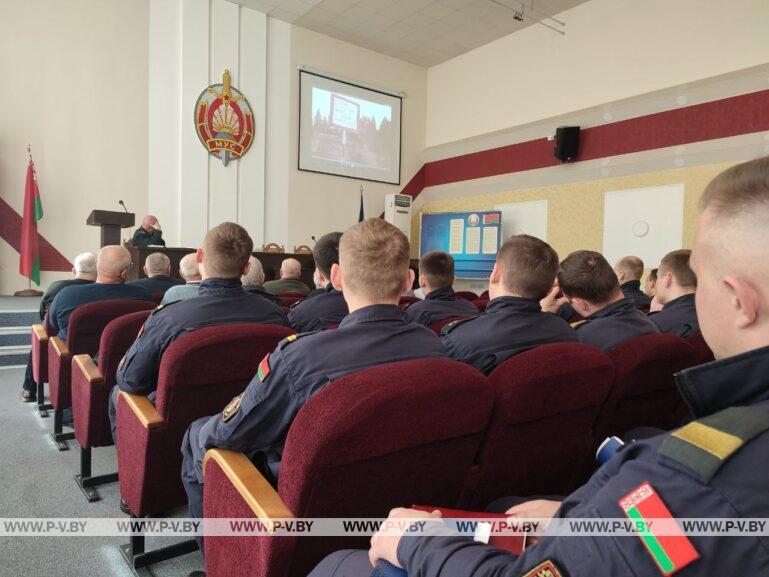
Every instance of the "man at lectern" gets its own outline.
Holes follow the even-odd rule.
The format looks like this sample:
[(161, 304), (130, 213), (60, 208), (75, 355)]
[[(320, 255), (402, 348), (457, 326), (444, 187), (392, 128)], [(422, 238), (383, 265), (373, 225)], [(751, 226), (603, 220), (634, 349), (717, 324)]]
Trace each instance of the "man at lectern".
[(162, 232), (160, 224), (157, 218), (152, 215), (146, 215), (142, 220), (142, 224), (135, 232), (133, 238), (133, 246), (165, 246), (165, 242), (162, 238)]

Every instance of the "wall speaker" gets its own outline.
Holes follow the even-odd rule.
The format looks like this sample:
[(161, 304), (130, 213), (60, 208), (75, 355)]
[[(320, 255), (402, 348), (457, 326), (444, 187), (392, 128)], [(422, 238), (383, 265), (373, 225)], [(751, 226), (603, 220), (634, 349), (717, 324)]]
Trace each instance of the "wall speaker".
[(580, 126), (561, 126), (556, 129), (554, 156), (562, 162), (567, 162), (573, 160), (577, 157), (579, 149), (579, 144)]

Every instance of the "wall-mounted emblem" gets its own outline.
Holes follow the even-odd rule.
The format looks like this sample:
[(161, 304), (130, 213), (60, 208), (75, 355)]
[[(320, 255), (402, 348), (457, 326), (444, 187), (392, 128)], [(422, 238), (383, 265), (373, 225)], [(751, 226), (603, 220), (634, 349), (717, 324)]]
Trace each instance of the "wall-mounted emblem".
[(253, 141), (254, 133), (254, 118), (252, 110), (247, 100), (238, 90), (231, 86), (231, 79), (229, 71), (225, 70), (223, 76), (222, 83), (209, 86), (200, 94), (195, 107), (195, 121), (197, 134), (205, 148), (213, 155), (222, 160), (226, 167), (230, 159), (238, 159), (247, 152)]

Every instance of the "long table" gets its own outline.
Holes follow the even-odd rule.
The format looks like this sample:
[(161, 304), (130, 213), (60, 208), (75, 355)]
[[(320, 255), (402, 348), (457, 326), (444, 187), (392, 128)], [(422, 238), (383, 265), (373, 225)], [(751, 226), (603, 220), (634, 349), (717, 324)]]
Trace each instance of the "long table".
[[(279, 273), (282, 261), (287, 258), (295, 258), (302, 264), (301, 279), (310, 289), (314, 287), (313, 275), (315, 268), (312, 254), (300, 254), (253, 252), (252, 254), (260, 261), (264, 269), (265, 280), (274, 280), (279, 278)], [(175, 278), (181, 278), (179, 274), (179, 263), (182, 257), (197, 250), (196, 249), (179, 247), (130, 247), (130, 251), (133, 263), (128, 275), (128, 280), (132, 280), (147, 277), (143, 269), (146, 258), (149, 254), (159, 252), (168, 256), (171, 262), (171, 275)]]

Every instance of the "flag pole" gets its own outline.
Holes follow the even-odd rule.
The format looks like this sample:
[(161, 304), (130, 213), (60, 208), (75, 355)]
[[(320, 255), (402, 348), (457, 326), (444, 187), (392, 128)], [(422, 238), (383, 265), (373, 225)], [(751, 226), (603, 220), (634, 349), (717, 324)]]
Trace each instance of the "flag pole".
[[(14, 292), (14, 296), (19, 297), (33, 297), (42, 296), (43, 292), (38, 290), (32, 289), (31, 284), (31, 278), (27, 276), (27, 289), (22, 290)], [(28, 154), (31, 158), (31, 144), (28, 140), (27, 149)]]

